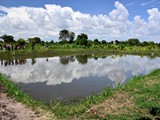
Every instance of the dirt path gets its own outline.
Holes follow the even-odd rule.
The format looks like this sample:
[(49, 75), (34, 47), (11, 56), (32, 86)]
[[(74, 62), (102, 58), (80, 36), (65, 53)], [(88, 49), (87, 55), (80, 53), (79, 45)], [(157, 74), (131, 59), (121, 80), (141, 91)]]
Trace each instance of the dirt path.
[(0, 93), (0, 120), (46, 120), (50, 119), (46, 116), (45, 115), (38, 117), (38, 115), (30, 109), (25, 107), (24, 105), (8, 97), (7, 96), (6, 94), (2, 93)]
[[(44, 112), (43, 113), (42, 115), (38, 114), (30, 109), (26, 107), (26, 106), (21, 103), (14, 100), (8, 97), (7, 94), (6, 94), (1, 91), (3, 91), (3, 87), (0, 83), (0, 120), (50, 120), (51, 118), (49, 114)], [(53, 120), (53, 118), (51, 119)]]

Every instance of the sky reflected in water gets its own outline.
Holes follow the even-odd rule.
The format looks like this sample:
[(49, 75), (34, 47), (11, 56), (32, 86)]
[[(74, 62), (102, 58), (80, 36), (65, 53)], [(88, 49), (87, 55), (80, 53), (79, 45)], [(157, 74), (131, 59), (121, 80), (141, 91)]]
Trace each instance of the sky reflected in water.
[(83, 55), (81, 56), (66, 56), (46, 58), (41, 58), (21, 60), (1, 60), (0, 72), (10, 77), (12, 81), (18, 84), (22, 89), (24, 91), (36, 99), (46, 101), (48, 104), (51, 99), (58, 100), (63, 100), (68, 98), (83, 97), (99, 93), (107, 86), (114, 88), (116, 85), (125, 83), (129, 79), (133, 76), (139, 76), (137, 75), (147, 74), (156, 69), (160, 67), (160, 58), (158, 57), (152, 59), (147, 57), (135, 56), (131, 55), (123, 56), (114, 56), (114, 55), (106, 57), (100, 57)]

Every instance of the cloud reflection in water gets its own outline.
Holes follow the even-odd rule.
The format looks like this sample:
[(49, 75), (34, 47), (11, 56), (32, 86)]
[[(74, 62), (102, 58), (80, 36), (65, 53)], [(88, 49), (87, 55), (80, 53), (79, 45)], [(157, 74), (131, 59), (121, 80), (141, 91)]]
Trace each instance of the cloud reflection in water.
[(10, 76), (12, 80), (13, 81), (17, 83), (29, 84), (30, 83), (45, 82), (47, 86), (48, 85), (58, 85), (62, 83), (69, 83), (73, 81), (74, 80), (79, 80), (82, 78), (86, 78), (91, 76), (94, 77), (105, 77), (114, 82), (122, 84), (126, 81), (128, 77), (135, 76), (142, 74), (146, 74), (150, 72), (155, 69), (160, 68), (160, 58), (151, 59), (147, 57), (133, 56), (128, 56), (117, 57), (114, 59), (110, 57), (108, 57), (104, 59), (100, 58), (97, 60), (90, 58), (86, 64), (80, 64), (75, 57), (72, 57), (72, 62), (68, 62), (67, 64), (62, 64), (59, 57), (55, 57), (49, 58), (47, 63), (45, 58), (38, 58), (36, 59), (36, 63), (32, 65), (32, 60), (28, 59), (27, 58), (27, 62), (23, 65), (11, 66), (1, 66), (0, 71), (0, 72)]

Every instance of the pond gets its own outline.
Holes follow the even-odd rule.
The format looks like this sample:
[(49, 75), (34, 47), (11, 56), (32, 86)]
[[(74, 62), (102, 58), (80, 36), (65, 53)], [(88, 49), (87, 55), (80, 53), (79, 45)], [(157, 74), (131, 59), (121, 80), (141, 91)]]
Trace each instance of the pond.
[(9, 77), (10, 79), (20, 87), (20, 89), (34, 98), (38, 100), (46, 101), (45, 102), (50, 104), (51, 100), (62, 101), (68, 99), (83, 98), (88, 96), (97, 94), (104, 90), (108, 85), (112, 89), (119, 85), (126, 83), (131, 77), (141, 75), (145, 75), (158, 68), (160, 68), (160, 57), (153, 58), (145, 56), (144, 57), (132, 55), (118, 56), (120, 55), (109, 55), (107, 56), (103, 55), (99, 56), (93, 55), (82, 55), (78, 56), (62, 56), (46, 58), (19, 59), (14, 60), (1, 60), (0, 63), (1, 64), (0, 69), (0, 73), (2, 73)]

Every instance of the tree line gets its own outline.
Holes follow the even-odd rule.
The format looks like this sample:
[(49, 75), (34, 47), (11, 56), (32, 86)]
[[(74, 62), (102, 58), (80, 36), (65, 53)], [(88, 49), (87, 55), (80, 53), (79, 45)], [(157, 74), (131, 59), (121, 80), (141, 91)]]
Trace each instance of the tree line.
[(151, 48), (158, 47), (160, 47), (160, 43), (156, 43), (153, 41), (147, 41), (139, 42), (141, 41), (137, 38), (132, 38), (125, 41), (123, 41), (117, 40), (108, 42), (105, 40), (103, 40), (99, 41), (98, 39), (90, 40), (88, 39), (88, 35), (83, 33), (80, 34), (76, 36), (74, 32), (64, 29), (59, 32), (59, 40), (60, 41), (56, 42), (52, 40), (48, 42), (41, 40), (41, 38), (37, 37), (29, 38), (26, 40), (22, 38), (20, 38), (16, 41), (12, 35), (4, 35), (0, 37), (0, 50), (12, 50), (25, 49), (26, 45), (30, 46), (33, 51), (36, 44), (44, 46), (46, 46), (47, 49), (49, 45), (54, 44), (61, 45), (70, 44), (80, 46), (84, 46), (84, 48), (90, 48), (90, 46), (94, 47), (100, 45), (108, 45), (108, 47), (113, 47), (117, 48), (113, 45), (117, 45), (119, 48), (117, 49), (122, 49), (126, 46), (139, 46), (143, 47), (147, 46), (151, 46)]
[(78, 45), (82, 45), (89, 46), (92, 44), (98, 45), (99, 44), (115, 44), (119, 45), (122, 44), (120, 45), (136, 46), (142, 46), (155, 45), (159, 45), (160, 47), (160, 43), (156, 43), (153, 41), (148, 41), (150, 42), (146, 41), (140, 42), (141, 41), (137, 38), (132, 38), (125, 41), (121, 41), (117, 40), (108, 42), (105, 40), (99, 41), (98, 39), (90, 40), (88, 38), (87, 34), (81, 33), (83, 34), (77, 35), (77, 37), (75, 40), (75, 33), (64, 29), (65, 30), (60, 31), (59, 36), (59, 40), (62, 40), (59, 42), (64, 44), (69, 43), (74, 43)]

